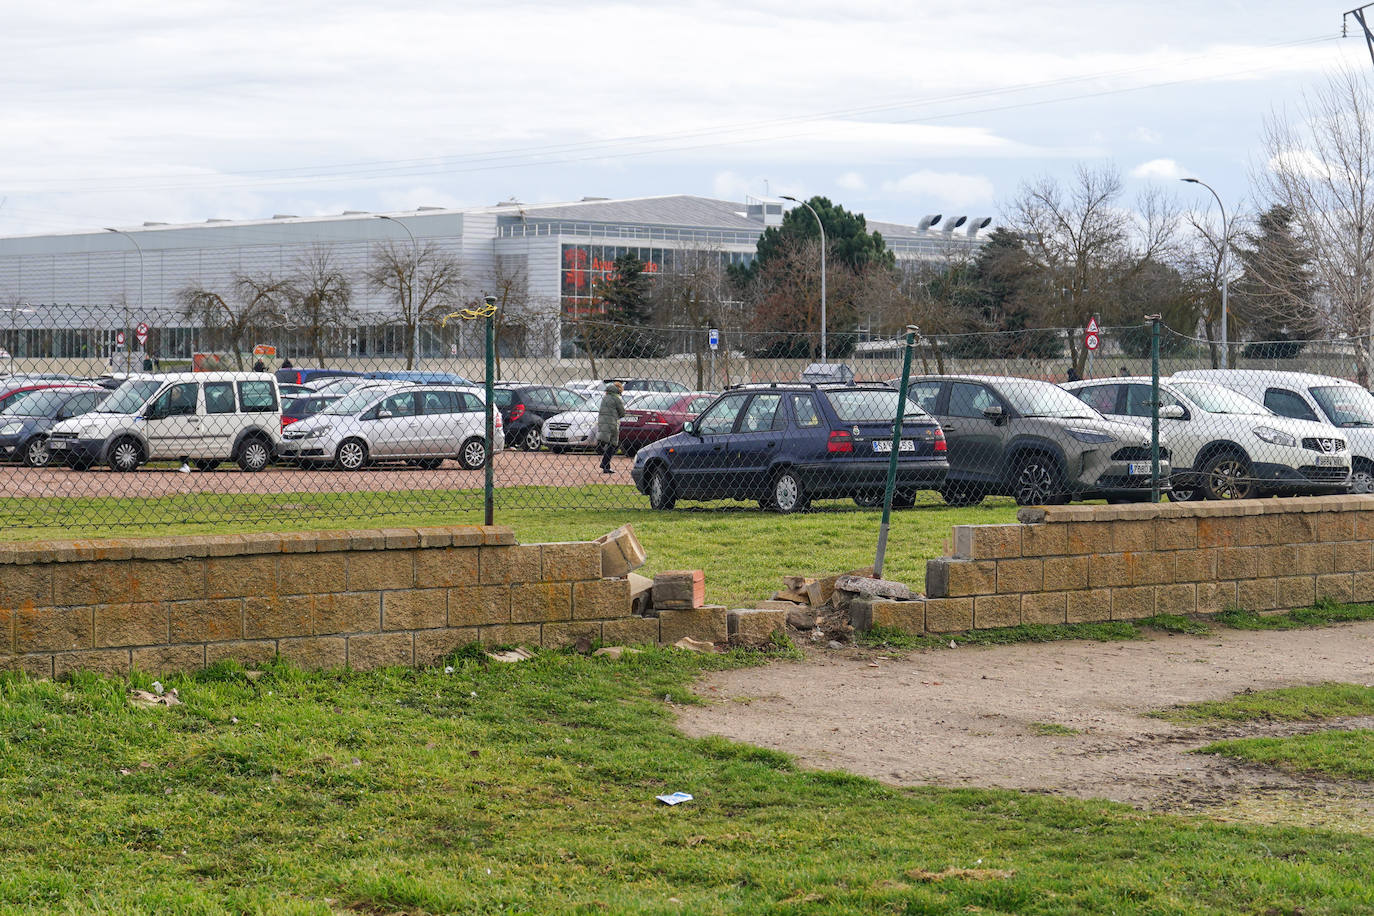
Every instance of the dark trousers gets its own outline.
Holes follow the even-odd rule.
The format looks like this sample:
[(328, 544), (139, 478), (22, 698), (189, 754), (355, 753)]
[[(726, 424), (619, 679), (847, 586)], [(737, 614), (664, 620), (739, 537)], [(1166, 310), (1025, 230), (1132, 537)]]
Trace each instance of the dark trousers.
[(606, 470), (611, 470), (611, 457), (615, 452), (617, 447), (614, 443), (606, 442), (599, 442), (599, 448), (601, 455), (601, 469)]

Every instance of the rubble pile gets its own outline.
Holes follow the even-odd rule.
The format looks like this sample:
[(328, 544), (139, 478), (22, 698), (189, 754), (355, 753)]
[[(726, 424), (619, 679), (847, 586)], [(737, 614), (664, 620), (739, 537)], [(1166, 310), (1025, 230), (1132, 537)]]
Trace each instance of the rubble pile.
[(759, 602), (756, 606), (761, 609), (786, 611), (786, 626), (802, 639), (818, 644), (824, 643), (834, 648), (851, 642), (854, 630), (850, 614), (852, 601), (860, 597), (904, 600), (916, 597), (906, 585), (893, 581), (873, 578), (873, 567), (868, 567), (834, 575), (814, 577), (791, 575), (782, 577), (783, 587), (768, 600)]

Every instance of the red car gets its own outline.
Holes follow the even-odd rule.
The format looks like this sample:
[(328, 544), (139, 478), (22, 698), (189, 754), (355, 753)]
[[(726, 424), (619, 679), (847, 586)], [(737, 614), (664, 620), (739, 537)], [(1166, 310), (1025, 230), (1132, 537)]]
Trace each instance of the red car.
[(89, 383), (85, 383), (73, 380), (69, 382), (57, 381), (44, 382), (40, 381), (25, 381), (18, 384), (0, 382), (0, 410), (6, 409), (20, 400), (37, 391), (54, 388), (91, 387)]
[(631, 457), (643, 446), (682, 431), (685, 422), (693, 418), (716, 398), (717, 394), (706, 392), (660, 392), (640, 396), (620, 421), (619, 434), (621, 451)]

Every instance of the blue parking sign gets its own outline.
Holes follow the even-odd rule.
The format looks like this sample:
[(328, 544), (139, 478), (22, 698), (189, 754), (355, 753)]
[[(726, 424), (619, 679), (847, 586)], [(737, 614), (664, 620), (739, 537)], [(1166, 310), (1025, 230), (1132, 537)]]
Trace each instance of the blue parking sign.
[(708, 332), (708, 341), (709, 347), (713, 350), (717, 350), (719, 343), (719, 330), (716, 328), (711, 328)]

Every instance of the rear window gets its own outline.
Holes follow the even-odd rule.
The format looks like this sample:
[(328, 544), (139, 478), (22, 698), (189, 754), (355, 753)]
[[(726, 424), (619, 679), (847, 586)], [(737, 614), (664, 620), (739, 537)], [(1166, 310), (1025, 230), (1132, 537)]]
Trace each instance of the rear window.
[[(844, 422), (875, 421), (891, 421), (896, 418), (899, 392), (888, 389), (854, 389), (828, 392), (828, 398), (839, 419)], [(904, 416), (911, 417), (925, 416), (925, 412), (911, 399), (907, 399)]]
[(246, 412), (275, 412), (278, 408), (274, 386), (270, 381), (242, 381), (238, 383), (241, 411)]
[(634, 402), (634, 409), (641, 410), (655, 410), (660, 411), (669, 409), (682, 399), (680, 394), (674, 393), (656, 393), (646, 395)]

